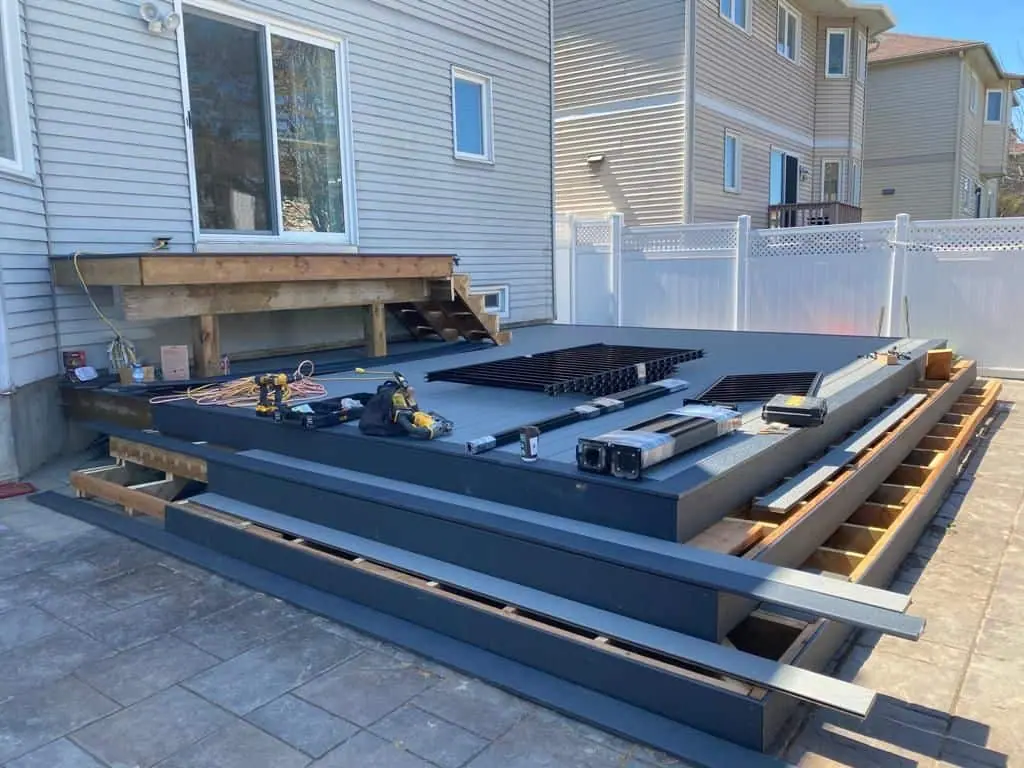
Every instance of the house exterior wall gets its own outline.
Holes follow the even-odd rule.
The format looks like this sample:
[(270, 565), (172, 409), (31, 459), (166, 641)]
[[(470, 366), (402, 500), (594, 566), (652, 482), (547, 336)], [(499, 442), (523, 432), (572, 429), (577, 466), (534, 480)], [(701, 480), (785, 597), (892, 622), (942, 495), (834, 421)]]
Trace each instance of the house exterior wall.
[[(916, 219), (943, 219), (953, 217), (954, 200), (959, 200), (957, 187), (959, 150), (962, 140), (957, 129), (962, 121), (942, 116), (960, 115), (961, 63), (957, 57), (939, 57), (899, 63), (872, 65), (868, 72), (867, 109), (862, 206), (865, 221), (889, 220), (904, 212)], [(895, 194), (883, 195), (883, 191), (892, 189)]]
[[(589, 217), (619, 211), (628, 225), (679, 223), (684, 214), (684, 149), (686, 125), (684, 104), (685, 50), (685, 3), (680, 0), (638, 0), (626, 4), (615, 0), (557, 0), (554, 7), (556, 210)], [(600, 162), (587, 161), (602, 156)]]
[[(359, 251), (456, 253), (475, 285), (509, 285), (510, 322), (540, 320), (552, 317), (551, 116), (550, 3), (546, 0), (452, 0), (410, 3), (393, 0), (356, 0), (342, 4), (318, 0), (241, 0), (216, 6), (230, 16), (233, 8), (346, 41)], [(194, 234), (179, 39), (147, 33), (134, 0), (24, 0), (36, 91), (42, 173), (54, 254), (149, 250), (155, 237), (171, 236), (171, 251), (207, 250)], [(361, 318), (355, 311), (325, 310), (225, 317), (221, 325), (222, 345), (228, 353), (354, 340), (362, 336)], [(451, 67), (455, 65), (492, 77), (494, 164), (456, 161), (452, 149)], [(79, 290), (60, 290), (56, 298), (61, 348), (83, 349), (101, 364), (111, 335)], [(191, 331), (185, 320), (129, 324), (112, 315), (113, 292), (96, 289), (92, 296), (146, 356), (153, 358), (159, 344), (188, 342)], [(246, 245), (241, 237), (234, 247), (259, 252), (276, 246)], [(282, 248), (307, 251), (324, 249), (292, 244)]]

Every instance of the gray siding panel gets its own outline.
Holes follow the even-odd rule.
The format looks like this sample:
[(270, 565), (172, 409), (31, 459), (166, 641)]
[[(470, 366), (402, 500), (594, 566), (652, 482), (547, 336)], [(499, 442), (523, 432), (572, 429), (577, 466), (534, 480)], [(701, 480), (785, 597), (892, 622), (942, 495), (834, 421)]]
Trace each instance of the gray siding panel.
[[(356, 0), (343, 4), (318, 0), (251, 0), (237, 5), (274, 18), (347, 39), (360, 251), (456, 252), (475, 284), (509, 284), (512, 321), (543, 320), (552, 316), (552, 271), (549, 2), (545, 0), (423, 0), (412, 4), (394, 0)], [(174, 39), (147, 34), (134, 0), (25, 0), (38, 95), (40, 151), (55, 254), (146, 250), (156, 236), (172, 236), (172, 250), (193, 251), (191, 200), (178, 53)], [(221, 338), (227, 352), (239, 352), (356, 339), (362, 334), (358, 314), (342, 310), (224, 318)], [(493, 77), (494, 166), (457, 162), (452, 155), (450, 67), (455, 64)], [(56, 301), (62, 347), (83, 348), (101, 364), (111, 335), (78, 290), (60, 290)], [(186, 322), (129, 323), (114, 321), (151, 358), (160, 343), (187, 343), (190, 331)], [(112, 312), (112, 291), (96, 290), (93, 295), (105, 312)]]
[[(557, 0), (555, 7), (556, 205), (558, 212), (590, 216), (621, 210), (628, 225), (679, 223), (683, 216), (683, 163), (685, 124), (683, 102), (685, 5), (677, 0), (640, 0), (626, 4), (612, 0)], [(604, 162), (592, 168), (586, 161), (592, 155), (604, 155)]]
[[(0, 262), (0, 298), (7, 334), (7, 357), (12, 388), (18, 388), (57, 374), (56, 332), (48, 267), (46, 221), (42, 191), (38, 179), (17, 178), (0, 175)], [(21, 52), (27, 76), (31, 73), (27, 47), (23, 45)], [(34, 108), (34, 93), (29, 81), (28, 92), (30, 115)]]

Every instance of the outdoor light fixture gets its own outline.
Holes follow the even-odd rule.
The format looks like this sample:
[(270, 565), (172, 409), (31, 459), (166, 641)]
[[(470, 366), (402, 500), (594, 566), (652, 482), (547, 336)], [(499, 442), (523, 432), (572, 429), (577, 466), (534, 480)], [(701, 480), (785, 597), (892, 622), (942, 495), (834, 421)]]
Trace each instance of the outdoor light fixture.
[(593, 167), (602, 163), (605, 158), (604, 154), (594, 154), (596, 155), (591, 155), (586, 158), (587, 164)]
[(139, 7), (139, 14), (143, 21), (147, 22), (149, 33), (156, 35), (167, 33), (174, 33), (180, 24), (181, 19), (178, 14), (173, 12), (162, 16), (156, 3), (152, 2), (142, 2)]

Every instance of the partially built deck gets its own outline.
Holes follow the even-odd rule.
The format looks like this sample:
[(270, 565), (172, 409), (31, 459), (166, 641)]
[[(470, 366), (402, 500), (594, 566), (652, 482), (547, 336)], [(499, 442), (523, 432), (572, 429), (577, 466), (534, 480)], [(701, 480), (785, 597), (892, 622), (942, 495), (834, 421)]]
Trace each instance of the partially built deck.
[[(421, 404), (456, 421), (454, 435), (427, 444), (404, 438), (369, 438), (350, 425), (311, 432), (256, 416), (242, 408), (206, 407), (187, 401), (152, 406), (154, 432), (96, 425), (110, 434), (116, 465), (75, 476), (72, 484), (83, 494), (158, 520), (144, 525), (94, 506), (56, 500), (58, 507), (315, 609), (615, 732), (710, 766), (775, 764), (754, 753), (769, 751), (800, 700), (861, 716), (873, 703), (869, 692), (839, 685), (818, 673), (853, 628), (867, 628), (912, 641), (927, 631), (904, 596), (882, 590), (949, 488), (968, 439), (990, 411), (999, 387), (978, 381), (975, 363), (960, 360), (945, 379), (925, 379), (927, 354), (944, 342), (927, 340), (550, 326), (521, 330), (511, 348), (477, 348), (470, 354), (390, 361), (377, 367), (400, 370), (415, 386)], [(523, 463), (515, 446), (470, 456), (466, 441), (560, 413), (588, 398), (424, 380), (432, 370), (597, 342), (704, 351), (673, 372), (689, 390), (541, 435), (539, 462)], [(741, 431), (669, 462), (634, 482), (583, 473), (575, 467), (574, 442), (671, 410), (727, 374), (820, 371), (831, 414), (822, 428), (777, 430), (762, 422), (759, 403), (746, 403)], [(376, 384), (343, 375), (326, 383), (335, 395), (371, 389)], [(900, 358), (891, 365), (879, 354), (896, 346)]]

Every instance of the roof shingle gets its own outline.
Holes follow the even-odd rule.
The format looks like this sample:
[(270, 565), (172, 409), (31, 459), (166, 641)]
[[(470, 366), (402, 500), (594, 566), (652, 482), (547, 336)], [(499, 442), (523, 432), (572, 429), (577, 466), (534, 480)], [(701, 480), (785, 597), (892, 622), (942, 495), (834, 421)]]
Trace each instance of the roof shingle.
[(886, 33), (878, 37), (878, 43), (869, 50), (869, 62), (878, 62), (930, 54), (951, 53), (964, 50), (985, 44), (979, 41), (970, 41), (895, 33)]

